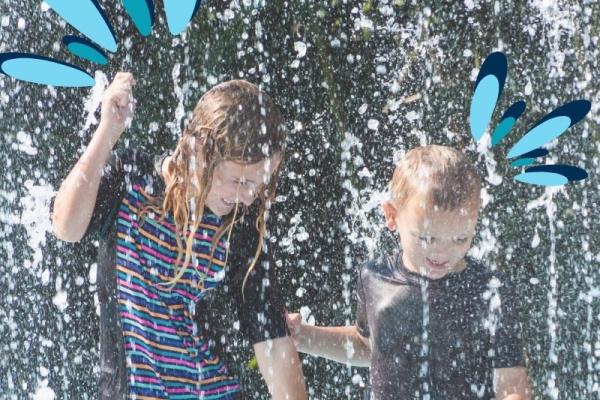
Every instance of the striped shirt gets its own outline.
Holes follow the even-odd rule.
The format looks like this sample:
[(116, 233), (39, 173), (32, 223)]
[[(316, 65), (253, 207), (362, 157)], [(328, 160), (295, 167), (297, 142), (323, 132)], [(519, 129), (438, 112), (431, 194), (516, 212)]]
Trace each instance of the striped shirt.
[[(120, 357), (124, 359), (123, 378), (126, 382), (119, 395), (131, 399), (236, 399), (241, 389), (237, 378), (232, 375), (219, 355), (212, 352), (208, 344), (212, 334), (194, 321), (199, 303), (208, 292), (221, 284), (230, 272), (225, 263), (225, 243), (223, 238), (215, 247), (212, 262), (210, 254), (213, 246), (213, 238), (223, 220), (206, 209), (193, 241), (193, 256), (186, 271), (175, 285), (167, 284), (176, 276), (177, 249), (174, 220), (169, 213), (161, 222), (159, 214), (148, 212), (142, 220), (138, 213), (148, 202), (150, 197), (161, 193), (165, 186), (151, 158), (140, 153), (126, 152), (114, 156), (103, 176), (96, 206), (89, 231), (106, 232), (100, 225), (111, 225), (116, 236), (108, 253), (115, 253), (110, 262), (99, 268), (99, 273), (111, 276), (113, 290), (104, 301), (109, 304), (111, 295), (115, 304), (113, 308), (121, 332)], [(250, 303), (238, 312), (240, 320), (253, 343), (286, 335), (285, 323), (263, 284), (251, 291)], [(113, 394), (101, 394), (101, 398), (121, 398)], [(231, 249), (233, 261), (240, 255)], [(108, 323), (103, 330), (116, 329)], [(101, 337), (101, 364), (104, 353)], [(254, 282), (262, 282), (263, 277), (255, 277)], [(111, 368), (102, 368), (107, 373), (114, 373)], [(105, 307), (105, 313), (110, 314), (110, 307)], [(111, 391), (113, 387), (104, 388), (100, 390)], [(251, 254), (240, 259), (252, 258)], [(101, 331), (103, 319), (101, 314)]]

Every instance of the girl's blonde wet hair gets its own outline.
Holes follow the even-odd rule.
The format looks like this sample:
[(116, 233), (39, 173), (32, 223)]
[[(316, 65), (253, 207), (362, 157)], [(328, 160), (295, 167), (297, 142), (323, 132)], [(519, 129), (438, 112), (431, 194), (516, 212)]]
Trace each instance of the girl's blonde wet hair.
[[(218, 163), (225, 160), (248, 164), (253, 164), (277, 155), (283, 158), (286, 136), (286, 132), (282, 115), (269, 97), (253, 84), (243, 80), (233, 80), (217, 85), (203, 95), (193, 112), (192, 120), (186, 126), (167, 167), (167, 174), (170, 178), (161, 202), (157, 199), (142, 210), (142, 218), (150, 210), (161, 213), (161, 221), (167, 213), (171, 213), (175, 222), (178, 253), (174, 279), (167, 283), (174, 286), (186, 272), (193, 254), (192, 248), (194, 236), (201, 223), (207, 195), (210, 189), (214, 170)], [(269, 182), (258, 195), (259, 210), (255, 225), (258, 235), (258, 241), (253, 260), (250, 264), (243, 281), (242, 290), (261, 253), (265, 234), (267, 213), (275, 194), (277, 180), (275, 171)], [(238, 213), (237, 204), (233, 213), (227, 216), (213, 237), (210, 257), (211, 263), (216, 246), (226, 231), (230, 235)], [(196, 159), (200, 154), (204, 165), (198, 165)], [(191, 229), (186, 229), (190, 224), (190, 215), (192, 215)]]
[(457, 150), (446, 146), (434, 145), (428, 145), (412, 149), (397, 163), (392, 180), (392, 195), (396, 206), (402, 208), (410, 197), (419, 194), (426, 196), (427, 203), (442, 210), (453, 211), (463, 207), (480, 207), (481, 181), (474, 166)]

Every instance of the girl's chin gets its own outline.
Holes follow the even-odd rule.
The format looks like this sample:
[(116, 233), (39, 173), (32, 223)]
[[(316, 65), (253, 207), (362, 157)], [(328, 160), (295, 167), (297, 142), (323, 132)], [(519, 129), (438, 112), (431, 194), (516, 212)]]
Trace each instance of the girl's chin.
[(211, 202), (207, 202), (206, 206), (210, 209), (211, 212), (217, 216), (221, 217), (226, 215), (230, 213), (233, 209), (235, 205), (232, 205), (227, 203), (222, 200), (218, 200), (218, 201)]

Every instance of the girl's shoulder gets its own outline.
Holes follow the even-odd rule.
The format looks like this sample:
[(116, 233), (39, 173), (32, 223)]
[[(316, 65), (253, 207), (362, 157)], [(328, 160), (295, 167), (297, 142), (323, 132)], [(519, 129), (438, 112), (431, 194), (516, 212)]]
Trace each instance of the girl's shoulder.
[(112, 152), (107, 165), (108, 167), (117, 169), (130, 174), (140, 174), (155, 173), (157, 165), (157, 155), (151, 153), (144, 150), (133, 149), (129, 148), (118, 148)]
[(162, 162), (168, 153), (157, 154), (149, 152), (145, 150), (128, 148), (118, 148), (112, 152), (108, 162), (104, 169), (104, 174), (115, 178), (124, 180), (128, 186), (137, 183), (146, 187), (150, 186), (159, 191), (164, 188), (161, 172), (161, 168)]

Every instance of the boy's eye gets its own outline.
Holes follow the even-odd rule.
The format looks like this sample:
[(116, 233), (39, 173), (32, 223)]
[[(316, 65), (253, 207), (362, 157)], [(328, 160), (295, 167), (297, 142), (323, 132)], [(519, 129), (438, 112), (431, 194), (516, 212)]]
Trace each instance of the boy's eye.
[(467, 240), (467, 238), (456, 238), (454, 239), (456, 243), (465, 243)]

